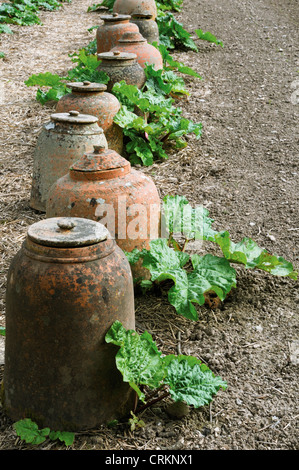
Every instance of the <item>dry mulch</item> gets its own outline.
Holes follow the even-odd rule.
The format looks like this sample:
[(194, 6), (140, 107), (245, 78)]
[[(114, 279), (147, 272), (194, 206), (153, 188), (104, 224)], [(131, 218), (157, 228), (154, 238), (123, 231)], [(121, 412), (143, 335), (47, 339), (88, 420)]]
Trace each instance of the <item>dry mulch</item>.
[[(224, 42), (224, 48), (198, 41), (199, 52), (175, 51), (174, 56), (184, 63), (196, 69), (203, 77), (202, 81), (186, 77), (190, 98), (179, 103), (187, 117), (203, 124), (204, 134), (198, 142), (192, 135), (188, 139), (188, 147), (143, 171), (152, 176), (161, 194), (183, 194), (194, 204), (202, 204), (209, 209), (215, 229), (229, 230), (235, 242), (248, 235), (270, 251), (286, 258), (298, 268), (298, 242), (299, 224), (298, 201), (298, 104), (293, 100), (299, 65), (298, 38), (299, 9), (297, 0), (228, 0), (224, 3), (217, 0), (184, 0), (183, 9), (177, 17), (191, 33), (197, 28), (212, 32)], [(275, 278), (262, 272), (254, 272), (238, 268), (238, 287), (219, 309), (200, 307), (198, 322), (191, 322), (176, 315), (164, 296), (136, 297), (136, 318), (140, 331), (146, 329), (151, 332), (163, 353), (190, 354), (200, 358), (217, 374), (229, 382), (227, 391), (218, 393), (211, 405), (198, 410), (191, 409), (181, 420), (170, 417), (167, 411), (167, 403), (160, 403), (141, 415), (147, 426), (132, 433), (125, 424), (115, 429), (103, 428), (87, 433), (77, 433), (73, 449), (175, 450), (298, 450), (298, 283), (286, 278)], [(10, 261), (19, 248), (30, 224), (44, 217), (29, 208), (33, 151), (38, 133), (54, 108), (39, 105), (35, 99), (35, 90), (25, 86), (24, 82), (31, 74), (48, 71), (63, 74), (73, 66), (68, 55), (84, 46), (93, 38), (86, 29), (98, 23), (96, 14), (87, 14), (88, 0), (74, 0), (59, 11), (41, 13), (43, 26), (23, 27), (13, 26), (14, 35), (1, 35), (1, 50), (7, 54), (0, 64), (1, 83), (0, 226), (1, 237), (0, 256), (0, 325), (5, 326), (5, 296), (6, 276)], [(11, 421), (0, 411), (0, 450), (31, 448), (16, 438)], [(40, 449), (62, 449), (62, 446), (47, 441)]]

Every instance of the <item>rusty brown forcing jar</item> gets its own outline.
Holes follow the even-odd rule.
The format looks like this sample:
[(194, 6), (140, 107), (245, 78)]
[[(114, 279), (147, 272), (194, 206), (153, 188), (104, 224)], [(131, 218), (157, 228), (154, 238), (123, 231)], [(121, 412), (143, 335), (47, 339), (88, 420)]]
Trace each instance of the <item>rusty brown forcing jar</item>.
[(109, 92), (113, 89), (114, 84), (123, 80), (129, 85), (134, 85), (141, 89), (146, 80), (145, 72), (139, 64), (137, 60), (137, 55), (134, 53), (119, 52), (117, 49), (112, 52), (98, 54), (98, 58), (101, 62), (97, 69), (106, 73), (110, 79), (107, 85), (107, 91)]
[(111, 53), (117, 50), (122, 52), (133, 53), (137, 55), (137, 61), (142, 68), (145, 68), (146, 64), (153, 65), (156, 70), (163, 68), (163, 60), (160, 51), (155, 47), (147, 42), (147, 40), (139, 33), (133, 32), (129, 32), (124, 34), (118, 42), (117, 46), (111, 49)]
[(132, 31), (139, 32), (138, 25), (130, 22), (131, 16), (129, 15), (119, 15), (118, 13), (114, 13), (111, 15), (103, 15), (99, 17), (103, 20), (103, 24), (98, 27), (96, 34), (97, 49), (97, 53), (108, 52), (115, 46), (116, 46), (118, 41), (125, 32)]
[(157, 16), (157, 8), (155, 0), (116, 0), (113, 7), (113, 12), (116, 12), (120, 14), (126, 14), (131, 15), (134, 13), (139, 13), (149, 12), (154, 20)]
[[(86, 218), (99, 221), (107, 227), (111, 235), (122, 249), (129, 252), (136, 248), (140, 250), (144, 248), (149, 249), (149, 240), (158, 238), (160, 233), (160, 198), (156, 187), (151, 178), (132, 168), (129, 162), (112, 150), (99, 147), (95, 147), (94, 152), (84, 154), (81, 159), (71, 166), (68, 174), (61, 178), (51, 187), (47, 204), (47, 217), (71, 216)], [(141, 272), (148, 275), (149, 271), (145, 269), (139, 270), (139, 264), (133, 268), (134, 277), (141, 276)]]
[(79, 158), (84, 152), (93, 150), (93, 145), (102, 144), (107, 147), (107, 141), (102, 128), (97, 125), (98, 119), (96, 116), (81, 114), (77, 111), (73, 110), (68, 113), (56, 113), (51, 115), (51, 121), (44, 125), (38, 137), (33, 157), (33, 169), (30, 207), (45, 213), (46, 207), (46, 202), (48, 195), (48, 191), (51, 186), (56, 180), (67, 172), (71, 164)]
[(88, 81), (71, 83), (66, 85), (73, 91), (65, 95), (58, 101), (56, 108), (56, 113), (62, 113), (74, 110), (78, 111), (83, 114), (92, 115), (98, 118), (98, 124), (103, 130), (108, 143), (108, 147), (116, 151), (121, 154), (123, 149), (123, 131), (113, 120), (114, 117), (120, 109), (120, 104), (117, 98), (112, 94), (107, 92), (107, 87), (105, 84), (93, 83)]
[(115, 355), (118, 349), (105, 342), (105, 335), (112, 324), (118, 319), (127, 329), (135, 329), (133, 286), (130, 267), (124, 254), (111, 238), (103, 225), (94, 221), (77, 218), (53, 218), (40, 221), (29, 227), (27, 237), (20, 250), (13, 259), (8, 272), (6, 296), (6, 336), (3, 402), (6, 412), (14, 421), (28, 417), (42, 427), (47, 426), (52, 430), (71, 431), (90, 429), (111, 420), (126, 416), (133, 408), (135, 393), (123, 379), (115, 364)]

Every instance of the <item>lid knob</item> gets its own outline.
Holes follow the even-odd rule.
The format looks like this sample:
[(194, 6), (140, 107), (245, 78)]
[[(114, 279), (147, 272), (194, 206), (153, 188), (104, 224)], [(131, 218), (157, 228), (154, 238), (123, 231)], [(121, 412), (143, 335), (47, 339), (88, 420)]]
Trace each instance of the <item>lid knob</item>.
[(119, 16), (118, 13), (116, 13), (116, 12), (111, 15), (114, 17), (118, 17)]
[(102, 151), (106, 150), (106, 149), (105, 145), (101, 144), (97, 145), (94, 145), (94, 153), (98, 153)]
[(76, 225), (76, 224), (73, 220), (67, 219), (62, 219), (57, 222), (58, 227), (62, 230), (69, 230), (73, 229)]
[(91, 84), (91, 82), (86, 80), (86, 81), (83, 82), (83, 85), (86, 86), (87, 86)]
[(79, 115), (79, 111), (71, 110), (70, 112), (69, 110), (69, 115), (72, 116), (78, 116)]
[(116, 56), (120, 55), (120, 51), (115, 51), (114, 50), (113, 55)]

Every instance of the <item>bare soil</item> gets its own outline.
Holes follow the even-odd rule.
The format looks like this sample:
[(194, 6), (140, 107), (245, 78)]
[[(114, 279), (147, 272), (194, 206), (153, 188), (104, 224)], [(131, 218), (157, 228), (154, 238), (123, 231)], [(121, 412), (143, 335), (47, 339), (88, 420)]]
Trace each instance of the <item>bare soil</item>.
[[(298, 246), (299, 224), (298, 199), (298, 87), (299, 54), (298, 43), (299, 6), (297, 0), (184, 0), (182, 12), (175, 15), (190, 33), (199, 28), (211, 32), (224, 42), (224, 48), (196, 39), (200, 52), (175, 51), (174, 57), (197, 70), (204, 80), (184, 77), (191, 95), (179, 103), (186, 117), (203, 124), (203, 138), (188, 137), (188, 147), (171, 155), (169, 160), (141, 169), (151, 175), (161, 194), (182, 194), (193, 204), (201, 204), (208, 208), (216, 229), (229, 231), (235, 242), (248, 235), (268, 250), (291, 261), (297, 270), (299, 266)], [(299, 291), (297, 282), (237, 267), (237, 288), (219, 308), (199, 307), (199, 321), (193, 322), (178, 316), (168, 302), (166, 295), (136, 296), (136, 319), (139, 331), (147, 330), (152, 334), (158, 346), (165, 354), (182, 352), (199, 358), (228, 383), (227, 391), (220, 391), (210, 405), (199, 409), (189, 408), (182, 418), (175, 418), (169, 414), (169, 402), (163, 400), (141, 414), (146, 426), (131, 432), (127, 424), (121, 424), (115, 428), (102, 427), (93, 431), (77, 433), (72, 450), (298, 450), (298, 338)], [(35, 101), (35, 90), (26, 87), (23, 82), (32, 74), (46, 71), (63, 74), (73, 66), (68, 54), (86, 45), (93, 37), (86, 29), (98, 23), (97, 14), (86, 13), (91, 0), (74, 0), (59, 11), (42, 13), (43, 26), (13, 27), (14, 35), (1, 35), (1, 49), (7, 56), (0, 63), (1, 84), (0, 225), (1, 238), (0, 255), (0, 325), (5, 326), (5, 296), (6, 276), (10, 261), (21, 245), (30, 224), (44, 217), (29, 208), (32, 158), (36, 138), (43, 122), (47, 121), (54, 107), (41, 105)], [(0, 450), (34, 449), (16, 438), (11, 421), (0, 408)], [(63, 445), (47, 441), (38, 448), (44, 450), (64, 449)], [(215, 248), (205, 245), (201, 250), (212, 252)]]

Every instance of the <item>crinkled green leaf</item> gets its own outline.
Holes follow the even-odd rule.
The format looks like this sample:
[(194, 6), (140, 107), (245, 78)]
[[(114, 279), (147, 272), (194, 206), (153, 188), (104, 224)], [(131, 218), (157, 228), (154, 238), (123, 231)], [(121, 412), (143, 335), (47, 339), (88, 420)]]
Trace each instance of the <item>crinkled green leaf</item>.
[(194, 70), (190, 67), (186, 66), (182, 63), (177, 61), (169, 54), (167, 45), (162, 42), (164, 41), (160, 41), (159, 44), (157, 42), (153, 42), (153, 46), (157, 48), (160, 52), (163, 60), (164, 66), (164, 70), (171, 70), (175, 69), (181, 73), (182, 73), (198, 78), (202, 78), (199, 73)]
[(168, 195), (163, 198), (163, 224), (164, 224), (163, 228), (170, 234), (174, 233), (178, 233), (183, 234), (183, 229), (184, 211), (189, 204), (188, 200), (183, 196), (178, 195), (172, 196), (173, 195)]
[(147, 66), (145, 69), (146, 79), (145, 88), (153, 93), (165, 95), (169, 95), (170, 93), (177, 94), (190, 95), (185, 86), (184, 80), (176, 74), (171, 70), (160, 69), (156, 70), (152, 64)]
[(193, 278), (190, 278), (188, 273), (182, 269), (178, 270), (178, 268), (173, 275), (173, 277), (175, 284), (169, 289), (168, 294), (168, 299), (171, 305), (175, 308), (177, 313), (191, 320), (196, 321), (198, 320), (198, 314), (196, 309), (193, 304), (196, 303), (200, 305), (203, 305), (205, 301), (201, 288), (198, 288), (197, 279), (195, 279), (195, 283), (193, 282)]
[(158, 25), (159, 33), (159, 39), (165, 37), (169, 39), (172, 48), (181, 47), (197, 52), (198, 50), (192, 38), (190, 33), (186, 31), (182, 24), (176, 20), (175, 16), (171, 12), (163, 13), (161, 11), (156, 20)]
[(139, 389), (140, 385), (146, 385), (151, 388), (158, 388), (161, 384), (164, 378), (165, 373), (161, 356), (161, 352), (158, 351), (157, 347), (150, 334), (146, 331), (140, 336), (135, 330), (126, 330), (120, 322), (116, 321), (111, 327), (107, 333), (105, 339), (107, 343), (112, 343), (120, 347), (116, 355), (116, 366), (123, 376), (123, 380), (129, 383), (132, 388), (136, 391), (140, 399), (144, 402), (145, 398), (143, 392)]
[(66, 86), (62, 86), (60, 87), (54, 87), (50, 89), (47, 91), (43, 91), (40, 89), (37, 90), (36, 97), (37, 101), (38, 101), (42, 104), (44, 104), (49, 101), (58, 101), (66, 94), (70, 91)]
[(122, 102), (122, 95), (133, 104), (139, 108), (142, 112), (147, 113), (156, 113), (160, 114), (169, 112), (169, 110), (172, 110), (171, 106), (174, 101), (172, 98), (166, 98), (162, 96), (151, 91), (143, 91), (139, 90), (136, 86), (132, 85), (128, 85), (123, 81), (115, 84), (112, 91), (119, 97)]
[(197, 239), (198, 240), (207, 240), (214, 241), (214, 236), (217, 232), (212, 229), (213, 219), (210, 218), (208, 210), (200, 206), (193, 208), (185, 197), (177, 195), (176, 196), (166, 195), (163, 200), (163, 211), (162, 226), (163, 232), (165, 231), (170, 234), (174, 233), (182, 235), (189, 240)]
[(178, 314), (194, 321), (198, 321), (198, 314), (194, 304), (203, 305), (205, 302), (205, 294), (209, 292), (214, 292), (222, 301), (230, 291), (232, 287), (236, 287), (236, 273), (227, 260), (208, 254), (204, 256), (194, 255), (191, 258), (194, 270), (190, 272), (183, 270), (176, 270), (173, 274), (173, 278), (175, 283), (168, 292), (168, 299), (170, 304), (174, 306)]
[(134, 129), (137, 131), (141, 131), (146, 132), (144, 131), (150, 130), (150, 128), (142, 117), (138, 116), (133, 112), (129, 110), (128, 109), (125, 105), (122, 105), (120, 109), (116, 115), (114, 117), (114, 122), (118, 124), (120, 127), (128, 129)]
[(264, 249), (258, 246), (258, 244), (253, 240), (249, 238), (244, 238), (238, 243), (234, 243), (230, 238), (229, 232), (225, 231), (215, 235), (215, 241), (220, 247), (225, 258), (232, 262), (244, 264), (246, 268), (255, 268), (263, 270), (277, 276), (287, 276), (295, 280), (297, 279), (298, 273), (294, 271), (293, 265), (282, 257), (278, 257), (269, 253)]
[[(146, 166), (152, 165), (154, 160), (154, 156), (152, 152), (148, 143), (141, 137), (133, 134), (125, 130), (124, 134), (131, 137), (131, 141), (126, 145), (126, 150), (129, 154), (129, 158), (131, 163), (135, 163), (134, 156), (135, 154), (139, 158), (141, 163)], [(131, 155), (133, 155), (133, 160), (131, 156)]]
[(161, 10), (178, 11), (180, 11), (182, 7), (183, 1), (184, 0), (156, 0), (157, 8)]
[(167, 369), (167, 374), (165, 378), (165, 382), (169, 387), (171, 397), (176, 401), (184, 401), (189, 405), (193, 405), (196, 409), (209, 404), (220, 389), (226, 390), (228, 384), (219, 377), (215, 376), (210, 369), (195, 357), (182, 355), (178, 356), (170, 355), (164, 358), (164, 362)]
[(144, 253), (136, 248), (130, 252), (124, 251), (125, 254), (130, 264), (136, 264), (142, 256), (142, 253)]
[(202, 256), (196, 254), (191, 257), (192, 264), (194, 269), (189, 275), (188, 273), (189, 281), (194, 285), (203, 293), (211, 291), (216, 293), (217, 296), (223, 301), (228, 293), (231, 291), (232, 287), (236, 287), (236, 271), (225, 258), (220, 257), (209, 254)]
[(167, 95), (171, 92), (172, 88), (172, 83), (167, 83), (164, 79), (164, 73), (163, 69), (160, 69), (156, 70), (153, 64), (152, 64), (145, 66), (146, 81), (146, 85), (145, 83), (146, 88), (152, 92), (152, 93), (156, 93), (160, 94)]
[(209, 32), (204, 32), (200, 29), (196, 29), (195, 32), (199, 38), (199, 39), (214, 43), (218, 45), (222, 45), (220, 46), (223, 47), (223, 43), (222, 41), (217, 39), (213, 34), (208, 31)]
[(3, 33), (9, 34), (13, 34), (13, 32), (9, 26), (5, 24), (0, 24), (0, 34)]
[(165, 238), (159, 239), (150, 241), (150, 250), (145, 253), (143, 257), (143, 266), (150, 270), (151, 276), (151, 280), (154, 281), (160, 282), (167, 279), (172, 279), (175, 283), (179, 272), (180, 272), (182, 267), (186, 265), (190, 257), (187, 253), (176, 251), (169, 247)]
[(60, 440), (62, 442), (67, 446), (71, 446), (73, 444), (75, 435), (73, 432), (59, 431), (51, 431), (49, 435), (49, 438), (54, 441), (56, 440)]
[(30, 78), (25, 81), (26, 86), (37, 86), (35, 85), (42, 86), (51, 87), (60, 85), (62, 84), (61, 79), (61, 77), (57, 74), (53, 74), (50, 72), (44, 72), (46, 73), (33, 74)]
[(50, 428), (39, 429), (37, 424), (30, 419), (26, 418), (13, 424), (13, 426), (18, 436), (27, 443), (38, 445), (45, 441), (50, 432)]
[(45, 104), (48, 101), (54, 100), (57, 101), (63, 97), (63, 96), (71, 91), (67, 86), (61, 79), (60, 75), (49, 73), (51, 72), (46, 72), (35, 75), (34, 73), (28, 80), (24, 81), (27, 86), (36, 86), (50, 88), (45, 91), (39, 88), (38, 89), (36, 94), (36, 98), (41, 104)]
[(185, 118), (180, 118), (171, 129), (171, 133), (169, 134), (169, 138), (170, 140), (178, 138), (187, 134), (188, 134), (194, 133), (198, 139), (202, 134), (202, 124), (200, 123), (192, 123), (194, 122)]
[(85, 49), (84, 48), (79, 50), (79, 52), (74, 55), (72, 59), (72, 62), (76, 62), (82, 65), (91, 70), (96, 70), (96, 69), (99, 65), (98, 59), (96, 54), (87, 54)]

